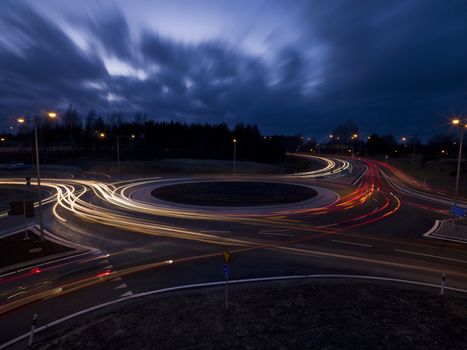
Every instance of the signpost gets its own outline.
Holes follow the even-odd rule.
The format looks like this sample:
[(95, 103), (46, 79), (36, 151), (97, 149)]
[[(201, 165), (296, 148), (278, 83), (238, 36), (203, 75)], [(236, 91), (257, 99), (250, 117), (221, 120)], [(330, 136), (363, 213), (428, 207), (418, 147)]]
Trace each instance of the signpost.
[(227, 311), (228, 307), (228, 283), (230, 276), (230, 267), (229, 263), (230, 261), (231, 255), (232, 254), (227, 251), (224, 251), (223, 254), (224, 261), (223, 270), (225, 281), (225, 308)]

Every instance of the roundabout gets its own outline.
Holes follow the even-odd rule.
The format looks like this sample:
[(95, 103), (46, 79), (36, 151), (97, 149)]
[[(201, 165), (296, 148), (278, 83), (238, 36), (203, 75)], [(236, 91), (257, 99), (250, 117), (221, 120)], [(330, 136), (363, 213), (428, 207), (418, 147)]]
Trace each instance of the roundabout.
[(308, 200), (316, 196), (317, 192), (312, 188), (294, 184), (271, 182), (247, 181), (204, 181), (202, 182), (194, 182), (163, 186), (155, 189), (150, 193), (155, 197), (165, 201), (191, 205), (233, 207), (242, 207), (272, 205), (289, 204)]

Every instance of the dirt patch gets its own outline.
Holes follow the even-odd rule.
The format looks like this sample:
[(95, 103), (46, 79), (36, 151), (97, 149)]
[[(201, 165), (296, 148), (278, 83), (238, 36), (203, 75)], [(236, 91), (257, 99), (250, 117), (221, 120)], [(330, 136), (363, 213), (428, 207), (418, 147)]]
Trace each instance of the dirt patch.
[(249, 206), (272, 205), (285, 204), (298, 202), (313, 198), (318, 193), (310, 188), (302, 186), (279, 183), (238, 181), (221, 181), (217, 182), (201, 182), (163, 186), (152, 191), (152, 195), (157, 198), (168, 201), (185, 204), (209, 206), (226, 206), (230, 207), (239, 206)]
[[(467, 345), (467, 299), (459, 297), (447, 296), (443, 299), (433, 290), (424, 290), (401, 288), (394, 285), (377, 285), (358, 282), (332, 281), (316, 281), (312, 283), (280, 284), (231, 288), (229, 310), (225, 312), (222, 288), (154, 298), (150, 302), (146, 301), (128, 305), (123, 310), (105, 315), (75, 326), (55, 338), (48, 348), (61, 349), (262, 349), (465, 349)], [(47, 348), (46, 342), (37, 344), (35, 348)]]

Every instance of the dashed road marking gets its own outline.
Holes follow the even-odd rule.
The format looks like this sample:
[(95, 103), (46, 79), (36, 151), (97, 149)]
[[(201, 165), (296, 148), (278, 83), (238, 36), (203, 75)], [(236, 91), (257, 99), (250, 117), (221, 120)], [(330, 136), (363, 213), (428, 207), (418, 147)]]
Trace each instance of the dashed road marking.
[(115, 289), (119, 289), (128, 288), (128, 286), (124, 283), (114, 288)]
[(370, 248), (374, 246), (366, 244), (352, 242), (337, 240), (331, 240), (332, 242), (346, 244), (360, 246), (368, 247)]

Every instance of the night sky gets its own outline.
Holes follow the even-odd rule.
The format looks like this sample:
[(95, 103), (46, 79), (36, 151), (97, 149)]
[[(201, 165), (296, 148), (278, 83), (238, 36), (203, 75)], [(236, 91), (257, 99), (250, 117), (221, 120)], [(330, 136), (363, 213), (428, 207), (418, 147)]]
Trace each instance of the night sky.
[(449, 131), (449, 118), (454, 114), (467, 112), (467, 0), (435, 1), (423, 0), (383, 1), (372, 0), (262, 1), (245, 0), (225, 1), (124, 1), (0, 0), (0, 131), (6, 129), (17, 115), (52, 108), (62, 112), (72, 103), (84, 117), (91, 108), (105, 115), (114, 111), (123, 111), (130, 121), (135, 112), (145, 112), (153, 119), (209, 123), (227, 122), (230, 126), (238, 122), (257, 123), (263, 133), (302, 134), (324, 138), (337, 124), (351, 118), (355, 120), (363, 133), (386, 133), (425, 136)]

